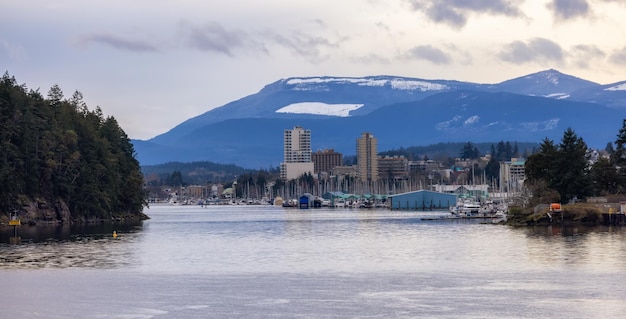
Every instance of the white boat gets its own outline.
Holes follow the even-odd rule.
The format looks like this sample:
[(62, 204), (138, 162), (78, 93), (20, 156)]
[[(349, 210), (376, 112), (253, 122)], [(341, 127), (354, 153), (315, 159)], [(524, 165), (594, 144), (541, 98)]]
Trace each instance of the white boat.
[(346, 204), (344, 199), (335, 199), (333, 203), (333, 207), (337, 207), (344, 208), (346, 207)]
[(458, 205), (450, 207), (450, 212), (454, 215), (460, 217), (465, 217), (478, 216), (481, 210), (481, 206), (479, 203), (470, 201), (464, 201), (462, 202), (456, 204)]
[(462, 205), (461, 209), (461, 213), (463, 213), (467, 216), (473, 216), (478, 215), (481, 209), (481, 205), (479, 203), (467, 202)]

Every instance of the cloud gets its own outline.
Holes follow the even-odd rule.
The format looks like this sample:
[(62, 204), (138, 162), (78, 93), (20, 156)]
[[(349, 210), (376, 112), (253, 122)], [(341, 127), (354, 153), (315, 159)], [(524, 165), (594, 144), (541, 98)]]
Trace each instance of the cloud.
[(607, 54), (594, 45), (581, 45), (583, 44), (575, 46), (569, 51), (575, 65), (581, 68), (590, 68), (590, 63), (597, 59), (603, 59)]
[(337, 48), (340, 44), (332, 42), (328, 39), (322, 37), (310, 35), (302, 32), (294, 31), (288, 37), (277, 33), (268, 33), (267, 36), (275, 43), (290, 50), (297, 55), (304, 57), (312, 63), (318, 63), (325, 59), (322, 53), (322, 49), (327, 48)]
[(615, 64), (620, 65), (626, 65), (626, 47), (625, 47), (620, 50), (617, 50), (613, 52), (609, 58), (609, 61)]
[(17, 45), (9, 43), (9, 42), (3, 39), (0, 39), (0, 48), (2, 48), (2, 51), (5, 51), (10, 59), (17, 60), (21, 60), (25, 59), (27, 55), (25, 50), (24, 47), (18, 44)]
[(407, 0), (411, 6), (413, 10), (424, 12), (428, 18), (435, 22), (445, 24), (458, 29), (462, 28), (466, 24), (470, 14), (478, 14), (501, 15), (512, 17), (523, 17), (524, 15), (518, 7), (520, 1), (510, 0), (480, 0), (476, 1), (458, 0)]
[(366, 65), (379, 64), (390, 64), (391, 62), (390, 60), (380, 55), (375, 54), (371, 53), (371, 54), (361, 56), (357, 56), (350, 59), (352, 61), (357, 63), (361, 63)]
[(438, 23), (442, 23), (447, 24), (455, 28), (462, 28), (467, 22), (467, 16), (457, 9), (443, 5), (434, 4), (427, 8), (426, 13), (429, 18), (434, 21)]
[(545, 61), (552, 62), (563, 62), (564, 58), (564, 54), (562, 48), (556, 43), (550, 40), (543, 38), (535, 38), (525, 43), (521, 41), (515, 41), (505, 46), (498, 55), (501, 60), (516, 63), (525, 63), (535, 61), (541, 62)]
[(587, 16), (591, 14), (591, 9), (589, 5), (586, 0), (552, 0), (547, 6), (553, 13), (555, 19), (560, 20), (566, 20), (573, 19), (579, 17), (583, 17)]
[(202, 51), (221, 53), (231, 57), (235, 56), (237, 50), (262, 52), (267, 53), (267, 49), (260, 43), (254, 40), (247, 32), (240, 30), (226, 30), (223, 26), (216, 22), (209, 22), (201, 26), (194, 25), (190, 22), (182, 20), (179, 24), (179, 31), (185, 44), (190, 47)]
[(391, 30), (388, 24), (380, 21), (376, 23), (375, 22), (375, 26), (382, 30), (386, 31), (390, 31)]
[(403, 57), (407, 59), (419, 59), (428, 61), (439, 65), (444, 64), (448, 64), (453, 60), (446, 53), (441, 50), (430, 45), (421, 45), (413, 48), (406, 52)]
[(102, 33), (100, 34), (88, 34), (79, 36), (75, 43), (77, 45), (81, 47), (86, 47), (93, 43), (97, 43), (106, 45), (112, 47), (116, 49), (127, 51), (142, 52), (157, 52), (158, 50), (155, 46), (147, 42), (139, 40), (133, 40), (115, 35), (111, 34)]

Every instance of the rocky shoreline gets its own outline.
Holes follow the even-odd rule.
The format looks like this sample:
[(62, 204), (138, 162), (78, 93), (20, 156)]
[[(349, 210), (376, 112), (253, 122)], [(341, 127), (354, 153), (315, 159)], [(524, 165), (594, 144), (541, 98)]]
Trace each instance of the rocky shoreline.
[(533, 208), (511, 207), (510, 206), (506, 224), (515, 226), (570, 225), (599, 226), (602, 225), (624, 225), (624, 214), (620, 212), (620, 205), (617, 203), (605, 203), (599, 204), (591, 203), (577, 203), (575, 204), (563, 205), (560, 212), (551, 212), (548, 205), (539, 205)]
[[(17, 211), (18, 217), (22, 225), (29, 225), (33, 226), (38, 225), (86, 224), (101, 223), (135, 222), (150, 219), (144, 212), (137, 214), (123, 213), (111, 213), (111, 216), (106, 218), (90, 217), (85, 214), (78, 216), (72, 216), (68, 206), (64, 201), (60, 200), (53, 203), (48, 203), (47, 201), (37, 200), (24, 205)], [(7, 213), (6, 215), (0, 215), (0, 227), (8, 226), (10, 217)]]

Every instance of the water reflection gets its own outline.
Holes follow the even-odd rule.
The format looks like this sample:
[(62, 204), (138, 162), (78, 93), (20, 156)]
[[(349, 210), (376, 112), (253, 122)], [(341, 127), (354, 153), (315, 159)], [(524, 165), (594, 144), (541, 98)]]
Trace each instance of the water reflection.
[[(102, 223), (96, 224), (69, 225), (65, 224), (61, 225), (40, 225), (34, 226), (24, 225), (17, 227), (17, 231), (22, 243), (35, 243), (51, 241), (74, 241), (79, 240), (83, 237), (103, 238), (111, 236), (114, 231), (127, 233), (140, 230), (142, 226), (141, 222), (125, 223), (106, 224)], [(0, 229), (0, 243), (8, 243), (10, 237), (14, 237), (14, 232), (13, 227), (4, 227)]]
[[(89, 268), (114, 268), (133, 264), (133, 256), (142, 226), (141, 222), (128, 224), (57, 225), (33, 226), (19, 226), (18, 231), (19, 241), (16, 240), (13, 227), (0, 229), (0, 269), (66, 268), (70, 267)], [(118, 233), (117, 238), (113, 237), (113, 232)]]
[(597, 227), (575, 226), (540, 226), (518, 228), (514, 231), (526, 234), (527, 242), (525, 246), (527, 255), (531, 261), (540, 267), (545, 267), (555, 269), (565, 268), (572, 269), (579, 269), (592, 272), (598, 272), (617, 271), (626, 267), (626, 235), (621, 227), (607, 227), (601, 226)]
[[(149, 209), (151, 219), (136, 227), (98, 225), (70, 230), (54, 228), (33, 234), (23, 227), (24, 243), (10, 246), (5, 234), (0, 245), (0, 269), (6, 289), (0, 289), (0, 300), (4, 301), (3, 316), (9, 318), (201, 318), (209, 316), (219, 318), (390, 318), (621, 318), (626, 310), (623, 299), (626, 294), (626, 232), (620, 228), (602, 228), (512, 227), (465, 221), (422, 220), (422, 213), (369, 210), (286, 210), (281, 208), (161, 206)], [(111, 237), (114, 229), (121, 235), (117, 238)], [(38, 268), (63, 268), (31, 271)]]
[[(393, 271), (397, 272), (428, 271), (459, 271), (495, 273), (514, 271), (539, 271), (547, 269), (605, 272), (626, 269), (626, 233), (619, 227), (511, 227), (468, 220), (449, 221), (432, 218), (437, 213), (411, 212), (398, 212), (386, 210), (294, 210), (270, 207), (164, 207), (150, 208), (151, 220), (138, 224), (21, 227), (19, 231), (23, 243), (17, 245), (9, 245), (12, 228), (0, 229), (0, 268), (57, 268), (76, 267), (99, 268), (129, 267), (147, 272), (199, 273), (320, 272), (326, 271), (355, 272)], [(114, 230), (120, 235), (117, 239), (112, 236)]]

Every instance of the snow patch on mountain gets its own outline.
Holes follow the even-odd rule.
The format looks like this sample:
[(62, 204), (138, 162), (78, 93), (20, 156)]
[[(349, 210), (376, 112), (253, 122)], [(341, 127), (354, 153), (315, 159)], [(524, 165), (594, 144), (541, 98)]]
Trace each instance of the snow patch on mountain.
[(402, 90), (409, 90), (413, 91), (414, 90), (422, 91), (445, 90), (449, 88), (444, 85), (425, 81), (409, 80), (398, 79), (390, 80), (390, 84), (393, 89)]
[(626, 83), (624, 83), (604, 89), (606, 91), (626, 91)]
[(541, 83), (548, 82), (555, 86), (559, 86), (559, 78), (561, 75), (558, 71), (551, 69), (549, 70), (540, 72), (529, 75), (524, 77), (524, 79), (528, 80), (535, 83)]
[(522, 127), (526, 130), (534, 132), (544, 131), (551, 130), (557, 128), (560, 119), (556, 118), (544, 121), (529, 122), (521, 123), (520, 123)]
[(464, 125), (467, 126), (478, 123), (480, 119), (480, 117), (476, 115), (474, 115), (465, 120)]
[(296, 78), (288, 79), (285, 84), (294, 86), (293, 90), (300, 91), (328, 91), (329, 89), (325, 84), (352, 84), (360, 86), (379, 87), (389, 86), (393, 89), (397, 90), (416, 91), (436, 91), (449, 89), (448, 86), (441, 84), (427, 81), (399, 78), (355, 78), (316, 77), (312, 78)]
[(445, 121), (439, 122), (435, 124), (435, 128), (438, 130), (446, 130), (455, 128), (460, 123), (464, 122), (462, 116), (458, 115), (456, 115), (451, 119), (447, 121)]
[(301, 103), (296, 103), (288, 105), (277, 110), (274, 112), (279, 113), (306, 114), (345, 117), (349, 117), (349, 112), (358, 109), (365, 104), (330, 104), (319, 102), (303, 102)]
[(570, 97), (570, 95), (566, 93), (552, 93), (544, 96), (548, 98), (559, 99), (565, 99)]

